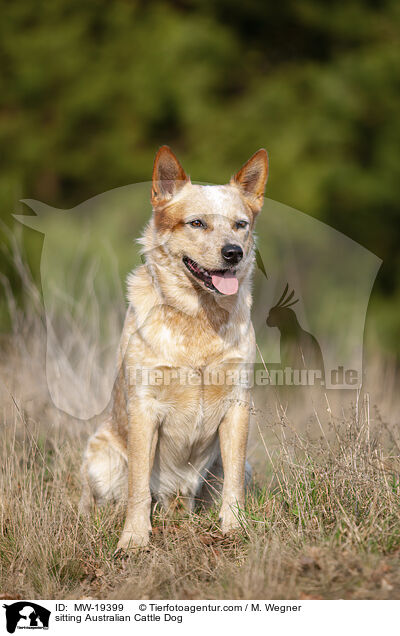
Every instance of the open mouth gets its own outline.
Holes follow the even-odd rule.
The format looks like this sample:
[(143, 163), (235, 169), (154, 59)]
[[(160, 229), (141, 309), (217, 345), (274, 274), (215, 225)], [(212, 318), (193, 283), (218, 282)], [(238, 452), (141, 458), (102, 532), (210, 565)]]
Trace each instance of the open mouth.
[(238, 289), (238, 281), (234, 271), (229, 269), (223, 270), (207, 270), (191, 259), (185, 256), (183, 259), (184, 264), (191, 274), (195, 276), (199, 280), (209, 289), (224, 295), (232, 295), (237, 293)]

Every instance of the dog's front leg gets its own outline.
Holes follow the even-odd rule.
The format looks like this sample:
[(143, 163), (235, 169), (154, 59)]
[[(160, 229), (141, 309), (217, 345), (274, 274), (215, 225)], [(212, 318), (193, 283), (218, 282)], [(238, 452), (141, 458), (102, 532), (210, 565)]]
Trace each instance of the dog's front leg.
[(154, 412), (150, 405), (136, 403), (133, 411), (129, 416), (128, 445), (128, 497), (126, 517), (123, 531), (118, 544), (118, 549), (126, 549), (145, 546), (148, 542), (151, 529), (150, 515), (151, 505), (150, 479), (158, 437), (158, 422)]
[(222, 503), (220, 515), (222, 532), (225, 534), (241, 525), (240, 524), (239, 512), (244, 506), (244, 489), (246, 454), (249, 420), (249, 407), (247, 402), (238, 402), (231, 406), (222, 421), (219, 428), (219, 434), (224, 477), (222, 496)]

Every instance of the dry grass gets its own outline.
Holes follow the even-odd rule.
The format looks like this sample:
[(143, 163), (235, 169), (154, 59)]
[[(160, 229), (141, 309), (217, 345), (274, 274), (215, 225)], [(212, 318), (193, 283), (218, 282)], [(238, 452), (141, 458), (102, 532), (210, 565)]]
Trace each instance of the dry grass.
[(381, 419), (366, 395), (359, 397), (358, 404), (338, 416), (325, 411), (324, 421), (300, 432), (298, 422), (279, 413), (258, 417), (251, 448), (256, 450), (258, 470), (241, 515), (242, 529), (227, 539), (220, 534), (217, 508), (188, 518), (178, 509), (169, 519), (156, 509), (153, 520), (154, 530), (150, 548), (122, 559), (113, 556), (123, 519), (123, 510), (110, 507), (98, 510), (90, 519), (79, 519), (76, 512), (80, 488), (78, 470), (84, 443), (95, 422), (83, 424), (54, 409), (49, 400), (43, 373), (44, 330), (38, 303), (28, 311), (12, 307), (15, 332), (2, 343), (0, 400), (1, 426), (0, 592), (16, 598), (220, 598), (231, 599), (262, 598), (280, 599), (309, 598), (400, 598), (399, 448), (396, 426)]

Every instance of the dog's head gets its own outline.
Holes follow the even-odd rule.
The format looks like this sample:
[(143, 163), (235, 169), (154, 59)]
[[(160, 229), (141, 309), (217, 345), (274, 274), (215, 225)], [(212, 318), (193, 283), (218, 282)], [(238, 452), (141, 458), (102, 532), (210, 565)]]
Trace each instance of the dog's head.
[(181, 268), (190, 279), (213, 294), (233, 295), (237, 293), (241, 281), (246, 275), (253, 258), (253, 230), (256, 216), (262, 208), (264, 191), (268, 174), (268, 156), (264, 148), (257, 151), (231, 179), (228, 185), (207, 186), (193, 185), (175, 155), (166, 145), (158, 151), (154, 162), (151, 199), (154, 215), (154, 228), (175, 264)]

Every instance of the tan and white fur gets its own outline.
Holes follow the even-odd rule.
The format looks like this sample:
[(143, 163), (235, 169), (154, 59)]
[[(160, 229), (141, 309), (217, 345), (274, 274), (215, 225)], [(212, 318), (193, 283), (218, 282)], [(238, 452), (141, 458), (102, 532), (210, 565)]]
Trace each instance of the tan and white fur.
[[(223, 534), (235, 529), (240, 523), (240, 511), (244, 505), (246, 454), (249, 419), (249, 389), (245, 383), (205, 382), (206, 372), (249, 370), (255, 359), (255, 337), (250, 315), (252, 300), (251, 284), (254, 261), (253, 230), (256, 216), (261, 209), (268, 172), (267, 152), (260, 149), (226, 185), (209, 186), (193, 185), (170, 148), (163, 146), (157, 153), (154, 164), (151, 200), (154, 212), (141, 240), (146, 263), (129, 274), (127, 283), (129, 304), (118, 354), (118, 376), (114, 387), (111, 413), (88, 442), (82, 469), (83, 491), (80, 506), (81, 511), (89, 510), (93, 499), (97, 504), (120, 500), (127, 501), (126, 521), (118, 547), (124, 549), (147, 545), (151, 529), (151, 500), (155, 499), (165, 506), (180, 493), (190, 511), (209, 476), (217, 473), (222, 463), (223, 483), (220, 517)], [(146, 369), (160, 374), (161, 382), (138, 382), (136, 371)], [(171, 373), (178, 370), (193, 381), (183, 382)]]

